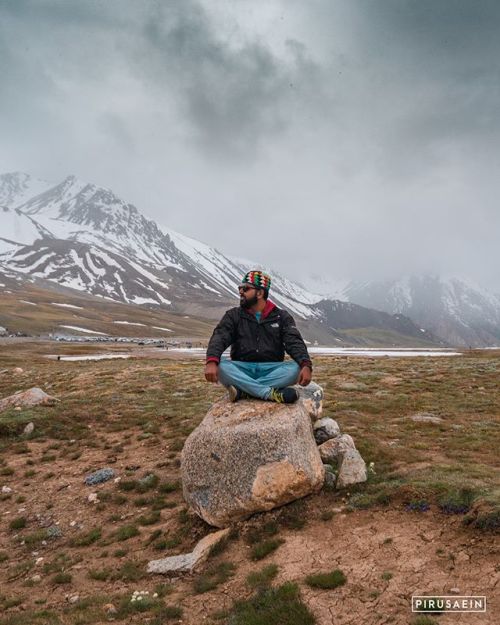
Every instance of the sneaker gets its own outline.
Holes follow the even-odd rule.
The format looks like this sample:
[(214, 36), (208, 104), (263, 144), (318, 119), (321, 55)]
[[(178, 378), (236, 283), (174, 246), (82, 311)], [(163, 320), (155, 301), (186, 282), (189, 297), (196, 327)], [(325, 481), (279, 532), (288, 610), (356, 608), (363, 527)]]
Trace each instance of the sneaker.
[(234, 403), (242, 399), (249, 399), (252, 397), (251, 396), (237, 387), (230, 385), (228, 389), (229, 400)]
[(295, 402), (299, 399), (299, 395), (296, 389), (292, 387), (287, 387), (279, 391), (276, 387), (271, 389), (271, 393), (269, 397), (269, 400), (279, 403), (283, 403), (290, 404)]

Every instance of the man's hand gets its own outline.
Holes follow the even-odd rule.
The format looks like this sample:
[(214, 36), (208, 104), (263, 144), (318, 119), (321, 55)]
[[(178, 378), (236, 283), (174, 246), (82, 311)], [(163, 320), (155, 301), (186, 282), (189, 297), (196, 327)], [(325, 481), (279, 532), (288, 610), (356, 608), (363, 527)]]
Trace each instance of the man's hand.
[(303, 366), (300, 370), (298, 381), (298, 384), (302, 386), (306, 386), (310, 383), (312, 378), (312, 374), (311, 369), (307, 366)]
[(208, 382), (214, 383), (218, 383), (218, 363), (214, 361), (211, 361), (205, 364), (205, 377)]

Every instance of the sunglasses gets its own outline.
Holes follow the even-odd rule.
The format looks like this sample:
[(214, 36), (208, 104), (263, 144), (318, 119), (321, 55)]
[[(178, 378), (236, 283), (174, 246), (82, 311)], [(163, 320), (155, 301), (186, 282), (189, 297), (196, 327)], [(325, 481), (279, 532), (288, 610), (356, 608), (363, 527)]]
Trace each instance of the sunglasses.
[(245, 293), (250, 290), (255, 290), (256, 288), (257, 287), (249, 286), (240, 286), (239, 285), (238, 290), (241, 294), (243, 292)]

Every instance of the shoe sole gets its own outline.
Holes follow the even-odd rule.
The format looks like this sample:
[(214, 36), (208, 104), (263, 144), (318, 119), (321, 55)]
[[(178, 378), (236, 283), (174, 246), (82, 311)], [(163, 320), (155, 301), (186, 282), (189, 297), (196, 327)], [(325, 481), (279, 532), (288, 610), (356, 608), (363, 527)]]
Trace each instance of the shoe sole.
[(238, 398), (238, 394), (237, 389), (233, 386), (229, 386), (228, 389), (229, 400), (233, 403), (235, 403), (236, 402)]

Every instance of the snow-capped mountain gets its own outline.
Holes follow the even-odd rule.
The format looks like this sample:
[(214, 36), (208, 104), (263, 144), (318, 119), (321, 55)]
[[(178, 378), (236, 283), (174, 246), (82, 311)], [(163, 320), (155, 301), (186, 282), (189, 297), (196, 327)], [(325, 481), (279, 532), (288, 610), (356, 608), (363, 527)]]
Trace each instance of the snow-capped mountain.
[[(272, 300), (318, 328), (328, 328), (331, 336), (347, 328), (373, 328), (432, 342), (438, 337), (452, 344), (473, 345), (498, 344), (500, 337), (500, 299), (492, 295), (459, 281), (419, 278), (383, 283), (359, 283), (316, 276), (308, 280), (309, 289), (269, 268), (248, 260), (227, 256), (211, 246), (185, 236), (148, 219), (134, 206), (117, 197), (111, 190), (87, 183), (70, 176), (57, 185), (36, 179), (22, 173), (0, 175), (0, 269), (28, 280), (39, 279), (119, 302), (167, 308), (171, 311), (216, 318), (224, 308), (237, 303), (237, 287), (243, 274), (251, 268), (261, 268), (273, 276)], [(381, 315), (362, 307), (384, 311)], [(347, 301), (360, 306), (348, 306)]]
[(394, 280), (367, 282), (351, 282), (344, 286), (341, 292), (341, 299), (393, 314), (401, 314), (409, 317), (422, 327), (427, 329), (452, 345), (480, 347), (491, 345), (500, 345), (500, 297), (469, 280), (457, 277), (445, 277), (433, 275), (416, 275), (403, 277)]
[[(238, 284), (249, 266), (231, 259), (210, 246), (158, 225), (141, 214), (136, 207), (118, 198), (111, 190), (83, 182), (72, 176), (55, 185), (32, 179), (24, 173), (0, 175), (0, 195), (2, 199), (0, 241), (0, 263), (5, 267), (30, 277), (41, 278), (96, 295), (129, 303), (162, 305), (182, 312), (189, 301), (189, 311), (203, 310), (206, 314), (223, 305), (236, 302)], [(284, 277), (273, 272), (273, 300), (302, 317), (314, 317), (317, 313), (307, 305), (322, 298), (306, 292)]]

